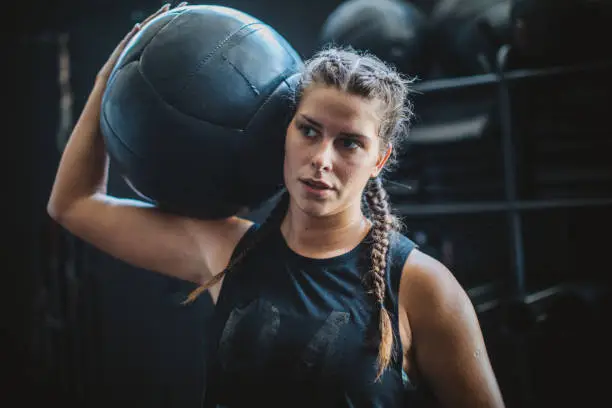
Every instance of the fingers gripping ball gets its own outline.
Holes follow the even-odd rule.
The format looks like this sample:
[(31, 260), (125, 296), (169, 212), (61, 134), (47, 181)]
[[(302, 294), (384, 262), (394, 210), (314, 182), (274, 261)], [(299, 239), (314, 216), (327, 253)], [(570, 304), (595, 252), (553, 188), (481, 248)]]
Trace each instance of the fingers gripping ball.
[(297, 76), (303, 61), (286, 40), (271, 27), (245, 13), (227, 7), (198, 5), (174, 9), (149, 21), (127, 45), (112, 72), (102, 101), (101, 126), (109, 155), (120, 173), (137, 193), (169, 211), (202, 218), (217, 218), (232, 215), (244, 206), (255, 207), (273, 195), (282, 185), (282, 167), (285, 131), (293, 112), (291, 97), (297, 83)]

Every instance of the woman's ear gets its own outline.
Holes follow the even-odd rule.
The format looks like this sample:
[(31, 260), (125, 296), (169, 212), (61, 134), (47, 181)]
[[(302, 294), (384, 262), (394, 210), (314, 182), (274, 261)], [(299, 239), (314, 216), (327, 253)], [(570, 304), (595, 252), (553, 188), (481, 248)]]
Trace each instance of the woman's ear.
[(371, 178), (374, 178), (378, 176), (384, 167), (393, 151), (393, 146), (390, 142), (387, 147), (386, 151), (380, 154), (375, 167), (373, 171), (372, 170)]

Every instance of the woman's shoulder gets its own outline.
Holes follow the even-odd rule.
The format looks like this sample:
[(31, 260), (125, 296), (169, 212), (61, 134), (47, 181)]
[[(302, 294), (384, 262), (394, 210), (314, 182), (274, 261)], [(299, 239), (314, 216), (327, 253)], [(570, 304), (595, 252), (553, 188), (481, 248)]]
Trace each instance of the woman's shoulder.
[(406, 259), (402, 271), (400, 290), (400, 295), (406, 302), (413, 314), (420, 313), (435, 313), (464, 303), (469, 300), (466, 292), (450, 269), (439, 260), (415, 247)]
[(234, 244), (232, 249), (231, 247), (232, 257), (238, 252), (239, 252), (242, 247), (246, 245), (250, 238), (261, 228), (261, 224), (255, 221), (240, 217), (232, 217), (235, 229)]
[[(235, 253), (237, 248), (245, 239), (249, 235), (258, 227), (258, 224), (245, 218), (235, 216), (221, 219), (198, 219), (190, 218), (186, 223), (186, 233), (191, 236), (201, 249), (202, 254), (207, 254), (206, 257), (209, 268), (214, 274), (224, 269), (233, 253)], [(213, 253), (209, 248), (214, 248)]]
[(396, 230), (391, 230), (389, 237), (389, 247), (390, 261), (393, 268), (401, 272), (406, 263), (407, 259), (410, 255), (418, 246), (407, 236), (400, 231)]

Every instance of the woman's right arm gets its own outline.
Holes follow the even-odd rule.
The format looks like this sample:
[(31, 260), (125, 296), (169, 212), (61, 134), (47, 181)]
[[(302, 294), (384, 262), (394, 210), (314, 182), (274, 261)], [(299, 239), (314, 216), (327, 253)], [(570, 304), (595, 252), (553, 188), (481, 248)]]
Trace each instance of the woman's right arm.
[[(96, 78), (95, 83), (84, 108), (63, 152), (47, 207), (49, 215), (70, 232), (110, 255), (135, 266), (200, 284), (209, 279), (225, 267), (237, 242), (252, 224), (248, 221), (235, 217), (219, 220), (197, 220), (162, 212), (150, 204), (134, 200), (111, 197), (106, 192), (108, 176), (108, 159), (100, 129), (100, 111), (102, 98), (108, 77), (118, 57), (128, 41), (139, 30), (137, 25), (120, 43)], [(168, 10), (167, 6), (154, 13), (150, 18)]]

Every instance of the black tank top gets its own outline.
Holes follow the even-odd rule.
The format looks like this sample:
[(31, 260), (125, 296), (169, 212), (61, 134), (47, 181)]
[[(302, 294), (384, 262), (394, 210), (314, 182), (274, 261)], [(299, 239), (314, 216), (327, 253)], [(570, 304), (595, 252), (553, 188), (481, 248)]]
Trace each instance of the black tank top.
[[(370, 235), (348, 253), (328, 259), (314, 259), (303, 257), (289, 248), (280, 230), (276, 228), (254, 247), (238, 266), (225, 276), (208, 334), (210, 348), (207, 361), (203, 408), (281, 407), (285, 408), (364, 407), (412, 407), (408, 400), (420, 399), (402, 369), (402, 348), (399, 335), (398, 296), (401, 273), (407, 257), (415, 246), (407, 237), (395, 231), (392, 235), (386, 279), (386, 294), (385, 305), (391, 316), (394, 334), (394, 359), (379, 381), (375, 383), (378, 346), (378, 314), (374, 301), (363, 282), (370, 265)], [(241, 251), (260, 226), (255, 223), (237, 245), (233, 256)]]

